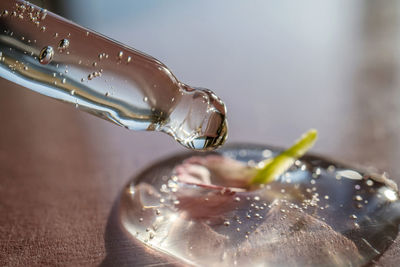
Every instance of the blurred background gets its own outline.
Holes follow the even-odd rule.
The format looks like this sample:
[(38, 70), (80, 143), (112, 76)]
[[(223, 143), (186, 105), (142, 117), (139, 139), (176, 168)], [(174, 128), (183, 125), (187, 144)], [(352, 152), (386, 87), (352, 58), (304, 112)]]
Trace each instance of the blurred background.
[[(191, 85), (209, 88), (224, 100), (228, 109), (229, 131), (229, 142), (248, 142), (287, 146), (309, 128), (318, 128), (320, 137), (313, 151), (343, 162), (372, 166), (388, 172), (391, 177), (400, 183), (400, 70), (400, 1), (358, 1), (336, 0), (329, 1), (309, 0), (299, 2), (287, 1), (121, 1), (78, 0), (62, 1), (31, 1), (82, 25), (151, 55), (165, 63), (180, 80)], [(13, 240), (21, 240), (32, 245), (43, 244), (39, 260), (49, 260), (63, 253), (55, 244), (63, 239), (71, 256), (58, 256), (64, 259), (100, 263), (105, 258), (108, 240), (104, 241), (104, 233), (111, 208), (125, 184), (144, 167), (175, 152), (186, 151), (169, 137), (160, 133), (131, 132), (61, 103), (26, 90), (0, 79), (0, 178), (0, 189), (5, 217), (0, 220), (0, 231)], [(22, 252), (7, 245), (4, 250), (8, 260), (35, 255), (28, 248)], [(399, 259), (400, 250), (397, 245), (378, 263), (384, 265)]]
[[(285, 146), (310, 127), (320, 130), (320, 140), (315, 147), (316, 151), (337, 157), (369, 163), (368, 158), (373, 154), (379, 154), (383, 162), (398, 158), (400, 117), (399, 63), (400, 59), (400, 36), (399, 17), (400, 3), (396, 1), (331, 1), (310, 1), (294, 4), (290, 1), (253, 1), (246, 3), (239, 1), (146, 1), (72, 1), (37, 1), (37, 4), (87, 27), (151, 55), (165, 63), (179, 79), (188, 84), (212, 89), (225, 101), (229, 112), (230, 142), (258, 142)], [(138, 145), (136, 138), (147, 137), (147, 133), (123, 133), (130, 135), (124, 142), (130, 148)], [(167, 136), (158, 136), (151, 139), (165, 139), (165, 146), (176, 146)], [(123, 130), (112, 129), (115, 133)]]

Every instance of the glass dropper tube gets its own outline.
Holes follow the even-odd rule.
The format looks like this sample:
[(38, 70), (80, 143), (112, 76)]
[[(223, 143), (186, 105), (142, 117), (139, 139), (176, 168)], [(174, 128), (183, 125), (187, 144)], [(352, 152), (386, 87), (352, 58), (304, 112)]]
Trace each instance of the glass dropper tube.
[(180, 82), (163, 63), (150, 56), (80, 26), (48, 11), (24, 1), (2, 0), (0, 4), (0, 76), (13, 82), (44, 95), (73, 104), (77, 107), (131, 130), (161, 131), (168, 134), (181, 144), (189, 148), (205, 150), (213, 149), (223, 144), (227, 136), (226, 109), (224, 103), (210, 90), (191, 87)]

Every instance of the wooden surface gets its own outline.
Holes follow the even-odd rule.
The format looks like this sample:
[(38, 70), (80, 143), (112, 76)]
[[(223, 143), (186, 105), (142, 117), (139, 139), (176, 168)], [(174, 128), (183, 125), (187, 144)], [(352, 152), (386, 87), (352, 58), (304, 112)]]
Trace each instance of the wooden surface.
[[(320, 138), (313, 151), (346, 162), (371, 166), (384, 170), (399, 184), (400, 180), (400, 35), (399, 4), (395, 1), (309, 1), (293, 6), (284, 1), (234, 2), (178, 2), (158, 3), (150, 1), (146, 4), (134, 1), (130, 4), (114, 1), (97, 2), (93, 8), (88, 8), (89, 1), (64, 9), (65, 15), (84, 25), (152, 55), (164, 62), (184, 83), (211, 88), (225, 101), (228, 108), (230, 132), (229, 142), (251, 142), (286, 146), (311, 126), (319, 130)], [(67, 265), (133, 266), (174, 264), (173, 259), (165, 259), (135, 243), (119, 228), (117, 210), (120, 192), (130, 179), (142, 169), (160, 159), (184, 150), (170, 138), (159, 133), (131, 132), (77, 110), (73, 107), (42, 96), (0, 79), (0, 266)], [(396, 266), (400, 259), (399, 238), (376, 264), (380, 266)], [(67, 10), (80, 10), (75, 15)]]

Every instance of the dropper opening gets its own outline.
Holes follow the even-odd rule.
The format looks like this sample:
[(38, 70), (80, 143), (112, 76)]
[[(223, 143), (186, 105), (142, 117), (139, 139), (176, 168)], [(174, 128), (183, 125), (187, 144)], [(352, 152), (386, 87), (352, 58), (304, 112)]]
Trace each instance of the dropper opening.
[(180, 99), (167, 119), (159, 129), (159, 130), (168, 134), (174, 138), (179, 143), (187, 148), (202, 151), (208, 151), (216, 149), (224, 144), (228, 134), (228, 124), (226, 118), (226, 108), (223, 102), (213, 93), (210, 90), (201, 88), (193, 88), (183, 84), (181, 91), (181, 95)]
[(189, 148), (201, 151), (207, 151), (214, 150), (220, 147), (224, 144), (226, 140), (228, 135), (228, 130), (227, 121), (225, 118), (223, 121), (215, 132), (209, 133), (209, 134), (197, 137), (190, 141), (182, 142), (181, 140), (177, 140), (179, 143), (188, 148)]

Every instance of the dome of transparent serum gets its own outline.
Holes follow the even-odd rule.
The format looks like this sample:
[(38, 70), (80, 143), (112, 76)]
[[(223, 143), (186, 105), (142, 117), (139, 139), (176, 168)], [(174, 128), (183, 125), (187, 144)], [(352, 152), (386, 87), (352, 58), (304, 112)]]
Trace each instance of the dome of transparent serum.
[(0, 76), (34, 91), (71, 104), (79, 108), (131, 130), (153, 130), (163, 132), (171, 136), (181, 144), (191, 149), (208, 150), (217, 148), (223, 144), (227, 136), (226, 108), (223, 102), (209, 90), (191, 87), (180, 82), (165, 65), (152, 57), (73, 23), (27, 2), (11, 1), (0, 1)]
[(261, 266), (358, 266), (366, 264), (383, 253), (397, 236), (400, 219), (400, 204), (397, 189), (393, 182), (384, 177), (359, 170), (318, 157), (307, 155), (299, 160), (286, 172), (270, 183), (251, 189), (240, 183), (236, 174), (247, 176), (249, 170), (266, 159), (277, 155), (278, 151), (265, 146), (236, 145), (224, 148), (216, 152), (182, 154), (158, 163), (141, 173), (125, 190), (121, 198), (120, 214), (123, 227), (140, 242), (162, 252), (175, 257), (184, 263), (202, 266)]

